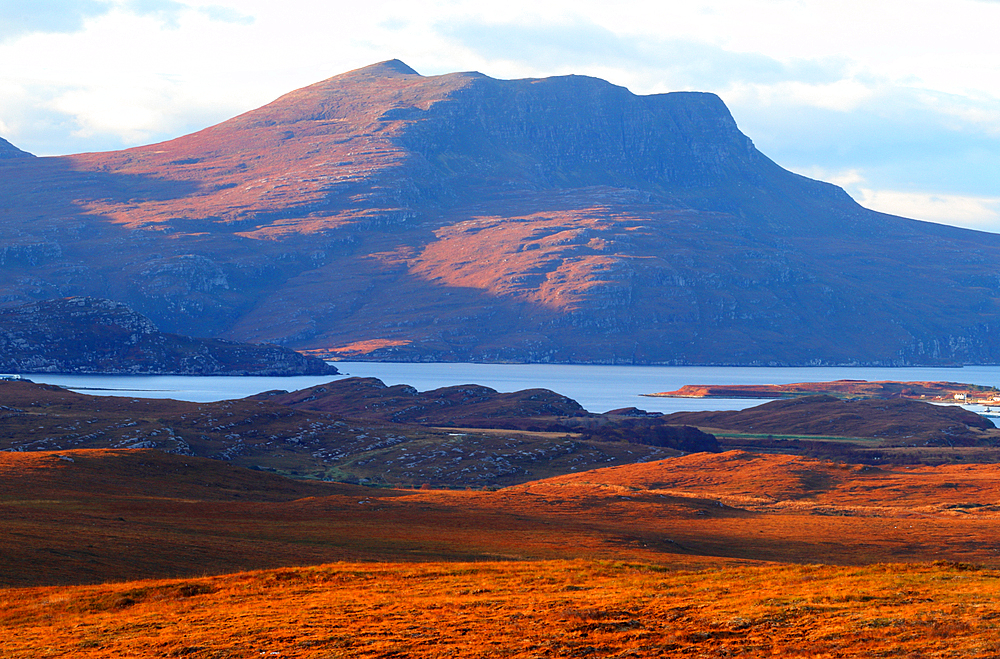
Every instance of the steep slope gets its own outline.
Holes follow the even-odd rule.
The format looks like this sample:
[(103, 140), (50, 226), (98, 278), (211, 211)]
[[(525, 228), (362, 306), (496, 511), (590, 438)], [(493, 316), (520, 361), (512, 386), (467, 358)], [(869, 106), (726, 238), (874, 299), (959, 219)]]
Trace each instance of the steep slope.
[(33, 157), (33, 155), (20, 149), (19, 149), (3, 138), (0, 138), (0, 159), (19, 158), (28, 158)]
[(96, 295), (127, 302), (167, 331), (285, 345), (359, 358), (761, 364), (998, 362), (1000, 356), (1000, 237), (873, 213), (855, 204), (841, 189), (784, 171), (754, 148), (716, 95), (690, 92), (640, 96), (600, 80), (579, 76), (503, 81), (472, 72), (423, 77), (399, 61), (389, 61), (330, 78), (209, 129), (160, 144), (118, 152), (0, 162), (0, 294), (7, 303), (71, 295)]

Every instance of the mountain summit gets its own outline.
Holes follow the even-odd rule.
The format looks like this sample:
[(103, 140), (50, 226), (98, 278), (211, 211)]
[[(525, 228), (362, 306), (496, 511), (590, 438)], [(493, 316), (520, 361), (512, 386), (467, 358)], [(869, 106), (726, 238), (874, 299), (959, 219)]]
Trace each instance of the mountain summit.
[(0, 293), (7, 304), (86, 294), (125, 302), (170, 332), (285, 345), (354, 358), (705, 364), (916, 364), (998, 362), (1000, 353), (1000, 236), (899, 218), (864, 210), (838, 187), (787, 172), (754, 148), (717, 95), (689, 92), (640, 96), (602, 80), (581, 76), (501, 81), (475, 72), (423, 77), (396, 59), (335, 76), (198, 133), (126, 151), (0, 161)]

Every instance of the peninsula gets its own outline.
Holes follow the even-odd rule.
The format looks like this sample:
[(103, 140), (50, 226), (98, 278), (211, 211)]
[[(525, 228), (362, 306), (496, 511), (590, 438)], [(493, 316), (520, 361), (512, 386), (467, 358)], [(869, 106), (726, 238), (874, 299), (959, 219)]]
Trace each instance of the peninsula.
[(989, 405), (1000, 402), (1000, 388), (952, 382), (836, 380), (828, 382), (812, 382), (785, 384), (721, 385), (686, 385), (677, 390), (642, 395), (654, 397), (695, 398), (732, 398), (777, 399), (816, 395), (827, 395), (839, 398), (864, 399), (883, 399), (902, 398), (941, 402), (958, 402)]

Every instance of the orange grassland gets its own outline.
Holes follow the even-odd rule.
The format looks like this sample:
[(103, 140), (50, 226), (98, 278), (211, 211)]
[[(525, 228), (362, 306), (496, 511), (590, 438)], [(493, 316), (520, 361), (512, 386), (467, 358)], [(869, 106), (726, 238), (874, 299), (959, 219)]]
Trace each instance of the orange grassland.
[(558, 477), (496, 491), (384, 490), (328, 483), (293, 481), (216, 462), (149, 451), (94, 451), (0, 455), (0, 584), (0, 657), (282, 657), (831, 656), (1000, 656), (999, 467), (995, 465), (871, 468), (780, 455), (702, 454)]
[(996, 657), (1000, 651), (997, 621), (1000, 616), (1000, 572), (948, 564), (847, 567), (812, 565), (754, 566), (675, 571), (650, 565), (580, 560), (465, 563), (346, 563), (191, 579), (63, 588), (34, 588), (5, 590), (0, 609), (1, 657), (653, 657), (657, 656), (906, 657)]

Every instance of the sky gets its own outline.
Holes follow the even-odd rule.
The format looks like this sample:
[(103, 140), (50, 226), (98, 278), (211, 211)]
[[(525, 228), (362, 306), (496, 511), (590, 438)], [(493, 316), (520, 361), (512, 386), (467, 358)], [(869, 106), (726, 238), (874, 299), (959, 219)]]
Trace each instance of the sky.
[(503, 79), (573, 74), (596, 76), (640, 95), (687, 90), (714, 92), (725, 101), (741, 130), (772, 160), (797, 173), (838, 184), (865, 207), (902, 216), (1000, 233), (1000, 39), (1000, 0), (661, 0), (657, 2), (569, 0), (405, 0), (326, 0), (0, 0), (0, 137), (38, 156), (118, 149), (157, 142), (193, 132), (269, 102), (294, 89), (373, 63), (398, 57), (424, 76), (472, 70)]

